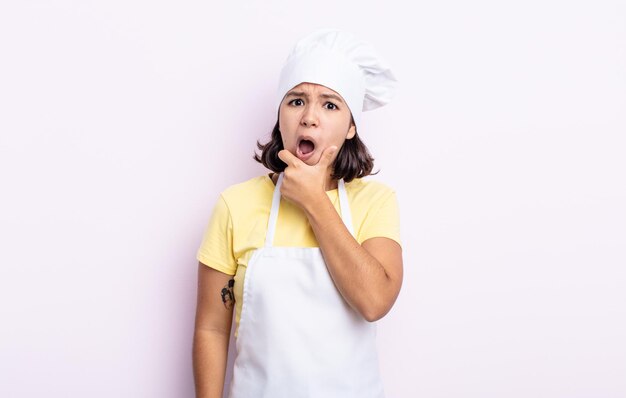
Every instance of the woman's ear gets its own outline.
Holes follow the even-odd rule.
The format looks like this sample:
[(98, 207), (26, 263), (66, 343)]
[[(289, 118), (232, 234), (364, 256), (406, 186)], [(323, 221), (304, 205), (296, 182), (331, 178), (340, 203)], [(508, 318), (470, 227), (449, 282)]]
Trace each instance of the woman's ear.
[(356, 127), (354, 123), (351, 123), (351, 125), (347, 134), (346, 139), (351, 139), (355, 136), (356, 132)]

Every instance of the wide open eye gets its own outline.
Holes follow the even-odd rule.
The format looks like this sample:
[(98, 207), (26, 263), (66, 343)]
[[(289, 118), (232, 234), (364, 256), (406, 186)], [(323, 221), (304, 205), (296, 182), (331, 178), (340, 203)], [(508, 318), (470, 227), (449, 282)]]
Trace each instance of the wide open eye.
[(303, 103), (302, 99), (298, 98), (295, 99), (290, 101), (288, 104), (293, 105), (299, 106), (303, 104)]
[[(327, 105), (326, 108), (332, 110), (337, 110), (338, 108), (336, 104), (335, 106), (335, 104), (331, 102), (328, 102), (324, 105)], [(331, 107), (328, 107), (329, 106)]]

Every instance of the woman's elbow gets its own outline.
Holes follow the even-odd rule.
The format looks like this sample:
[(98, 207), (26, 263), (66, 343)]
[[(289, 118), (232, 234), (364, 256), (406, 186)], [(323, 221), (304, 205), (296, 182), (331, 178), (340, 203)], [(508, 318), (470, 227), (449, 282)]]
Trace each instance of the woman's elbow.
[(377, 305), (371, 305), (367, 307), (360, 311), (363, 318), (369, 322), (375, 322), (383, 318), (390, 310), (393, 304), (393, 303), (389, 304), (381, 303)]
[(399, 289), (394, 289), (394, 292), (386, 292), (387, 294), (382, 293), (380, 296), (376, 297), (375, 296), (371, 297), (369, 302), (361, 308), (360, 312), (364, 319), (370, 322), (378, 321), (388, 314), (395, 303), (399, 293)]
[(383, 318), (386, 313), (373, 313), (369, 314), (369, 313), (363, 315), (364, 319), (369, 322), (375, 322), (382, 318)]

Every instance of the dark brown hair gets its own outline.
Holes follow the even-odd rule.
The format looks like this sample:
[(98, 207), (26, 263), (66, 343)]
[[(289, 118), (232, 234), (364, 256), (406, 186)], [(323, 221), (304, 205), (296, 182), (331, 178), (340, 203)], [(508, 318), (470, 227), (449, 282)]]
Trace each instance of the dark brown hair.
[[(356, 132), (353, 138), (345, 140), (332, 166), (333, 170), (331, 178), (338, 180), (343, 178), (346, 183), (356, 178), (361, 178), (368, 175), (376, 175), (379, 171), (372, 173), (374, 163), (374, 159), (369, 152), (367, 148)], [(257, 148), (262, 151), (260, 157), (255, 151), (253, 159), (262, 164), (268, 169), (278, 173), (284, 171), (287, 165), (278, 157), (278, 153), (283, 149), (282, 137), (279, 128), (279, 122), (277, 121), (271, 133), (271, 140), (262, 145), (257, 139)]]

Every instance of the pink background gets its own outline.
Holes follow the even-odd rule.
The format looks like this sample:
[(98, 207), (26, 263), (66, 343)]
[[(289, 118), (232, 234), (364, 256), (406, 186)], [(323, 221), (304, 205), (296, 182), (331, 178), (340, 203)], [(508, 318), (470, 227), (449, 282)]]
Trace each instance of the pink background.
[(393, 104), (363, 115), (361, 134), (382, 172), (375, 177), (396, 189), (401, 208), (406, 280), (393, 311), (378, 323), (383, 377), (389, 397), (569, 397), (622, 397), (626, 395), (626, 209), (625, 162), (626, 138), (626, 7), (622, 1), (437, 2), (325, 1), (312, 2), (84, 1), (4, 1), (0, 8), (0, 397), (192, 397), (191, 348), (196, 292), (196, 252), (214, 202), (222, 189), (266, 171), (251, 159), (257, 139), (266, 140), (275, 120), (273, 98), (280, 66), (295, 40), (318, 27), (340, 27), (370, 41), (393, 66), (402, 86)]

